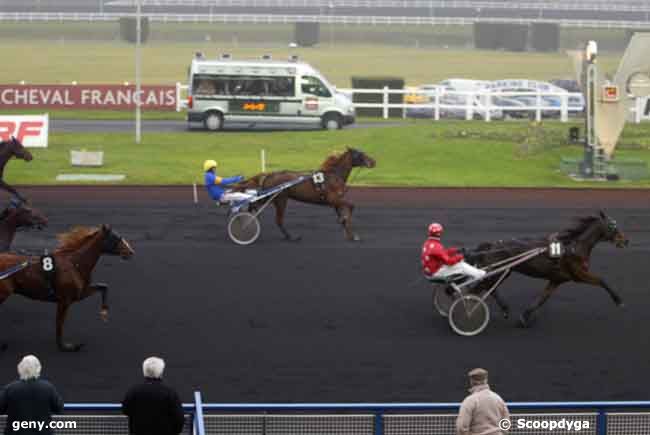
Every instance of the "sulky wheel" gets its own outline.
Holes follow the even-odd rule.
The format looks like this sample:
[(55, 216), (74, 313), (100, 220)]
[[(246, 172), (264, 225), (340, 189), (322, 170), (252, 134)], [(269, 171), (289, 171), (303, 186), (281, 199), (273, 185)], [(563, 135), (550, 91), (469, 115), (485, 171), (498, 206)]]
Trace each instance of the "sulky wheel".
[(450, 308), (454, 301), (458, 296), (454, 291), (450, 292), (450, 287), (446, 285), (438, 285), (433, 287), (433, 305), (435, 310), (440, 316), (444, 317), (448, 317), (449, 312)]
[(255, 215), (248, 212), (238, 212), (231, 216), (228, 223), (228, 232), (229, 236), (234, 243), (241, 245), (250, 245), (256, 241), (260, 234), (260, 225), (259, 221)]
[(459, 298), (451, 304), (449, 312), (449, 322), (451, 327), (457, 334), (465, 336), (473, 336), (479, 334), (487, 327), (490, 316), (489, 309), (486, 303), (479, 297), (475, 295), (466, 295)]

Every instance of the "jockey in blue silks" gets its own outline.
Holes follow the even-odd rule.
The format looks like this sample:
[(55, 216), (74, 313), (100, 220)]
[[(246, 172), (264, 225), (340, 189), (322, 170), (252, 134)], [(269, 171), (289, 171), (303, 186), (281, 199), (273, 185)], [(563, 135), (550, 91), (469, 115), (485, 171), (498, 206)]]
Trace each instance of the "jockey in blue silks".
[(220, 177), (216, 173), (217, 162), (213, 160), (206, 160), (203, 165), (205, 180), (205, 186), (211, 198), (216, 201), (225, 202), (234, 202), (248, 199), (254, 196), (254, 193), (248, 192), (234, 192), (225, 188), (228, 186), (245, 180), (243, 176), (237, 176), (225, 178)]

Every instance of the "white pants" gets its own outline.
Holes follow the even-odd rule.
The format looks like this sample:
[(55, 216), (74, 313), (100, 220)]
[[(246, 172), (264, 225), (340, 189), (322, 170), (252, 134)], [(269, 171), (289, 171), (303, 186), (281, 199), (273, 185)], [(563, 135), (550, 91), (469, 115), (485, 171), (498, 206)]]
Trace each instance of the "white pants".
[(226, 203), (242, 201), (247, 200), (256, 196), (257, 191), (253, 190), (248, 190), (245, 192), (225, 191), (219, 200), (222, 202), (226, 202)]
[(486, 272), (473, 266), (469, 264), (464, 261), (462, 261), (451, 266), (443, 265), (433, 276), (436, 278), (445, 278), (455, 274), (465, 275), (475, 279), (481, 278), (485, 276)]

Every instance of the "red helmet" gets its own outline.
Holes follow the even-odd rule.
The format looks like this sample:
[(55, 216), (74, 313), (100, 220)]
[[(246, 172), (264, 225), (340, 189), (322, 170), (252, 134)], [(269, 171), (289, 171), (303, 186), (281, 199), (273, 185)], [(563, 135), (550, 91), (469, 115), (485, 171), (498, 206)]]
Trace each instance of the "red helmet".
[(442, 225), (436, 222), (429, 224), (428, 231), (428, 235), (431, 236), (435, 237), (439, 237), (441, 236), (444, 229)]

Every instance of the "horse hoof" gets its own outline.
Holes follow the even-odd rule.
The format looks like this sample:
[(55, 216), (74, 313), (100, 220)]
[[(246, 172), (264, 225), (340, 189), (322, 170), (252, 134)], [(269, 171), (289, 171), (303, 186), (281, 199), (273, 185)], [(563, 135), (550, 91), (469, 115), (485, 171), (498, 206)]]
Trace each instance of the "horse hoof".
[(99, 314), (102, 321), (107, 322), (108, 322), (109, 318), (109, 314), (108, 310), (101, 309)]
[(297, 242), (302, 240), (302, 236), (298, 235), (299, 236), (287, 236), (285, 237), (285, 241), (292, 242)]
[(59, 345), (59, 349), (63, 352), (76, 352), (80, 351), (83, 347), (84, 346), (82, 343), (76, 344), (64, 343), (63, 345)]
[(625, 303), (623, 301), (619, 301), (617, 302), (616, 303), (617, 307), (620, 308), (625, 308)]
[(529, 328), (531, 325), (530, 319), (526, 317), (526, 316), (522, 314), (519, 318), (519, 326), (523, 328)]
[(507, 320), (510, 318), (510, 312), (508, 310), (504, 310), (502, 314), (504, 319)]

